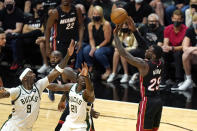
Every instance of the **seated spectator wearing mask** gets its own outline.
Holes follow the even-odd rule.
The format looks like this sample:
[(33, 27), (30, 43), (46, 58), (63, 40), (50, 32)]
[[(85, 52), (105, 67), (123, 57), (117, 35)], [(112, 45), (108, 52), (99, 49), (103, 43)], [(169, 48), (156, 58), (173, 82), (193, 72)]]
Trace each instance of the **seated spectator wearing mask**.
[[(0, 24), (5, 31), (6, 37), (7, 39), (9, 35), (10, 37), (9, 41), (8, 39), (5, 48), (13, 50), (12, 51), (12, 66), (9, 68), (12, 70), (14, 70), (18, 68), (22, 61), (21, 47), (21, 43), (16, 41), (18, 40), (16, 39), (11, 39), (12, 37), (13, 35), (21, 33), (23, 25), (23, 13), (19, 8), (15, 7), (15, 1), (13, 0), (5, 0), (4, 3), (5, 7), (0, 13)], [(10, 53), (8, 50), (7, 53), (6, 51), (8, 57)], [(6, 59), (8, 59), (7, 57)]]
[[(39, 53), (39, 48), (35, 43), (38, 37), (44, 36), (44, 22), (43, 24), (44, 18), (43, 20), (44, 14), (44, 10), (42, 2), (42, 0), (38, 0), (32, 3), (34, 13), (32, 17), (28, 17), (26, 21), (23, 23), (25, 23), (23, 29), (23, 33), (20, 37), (23, 43), (24, 50), (26, 58), (26, 59), (30, 59), (32, 61), (34, 58), (31, 57), (32, 55), (29, 51), (33, 49), (37, 52)], [(47, 68), (48, 63), (44, 61), (43, 67), (42, 65), (38, 70), (39, 73), (43, 73)], [(39, 45), (40, 47), (40, 51), (41, 49), (41, 45)], [(41, 51), (42, 57), (43, 55)]]
[(194, 15), (197, 11), (197, 0), (190, 0), (190, 8), (185, 11), (185, 24), (188, 28), (189, 27), (192, 25), (192, 19)]
[(127, 3), (123, 8), (127, 11), (128, 15), (132, 17), (137, 26), (141, 25), (142, 24), (146, 24), (147, 22), (147, 18), (149, 14), (154, 13), (154, 11), (151, 6), (146, 3), (145, 1), (141, 0), (137, 0), (133, 1), (133, 0), (129, 2), (128, 1), (128, 5)]
[(159, 24), (159, 18), (157, 14), (153, 13), (149, 15), (148, 18), (148, 23), (143, 26), (139, 28), (139, 31), (144, 38), (148, 41), (150, 42), (148, 43), (154, 44), (160, 46), (164, 45), (163, 44), (163, 35), (164, 27)]
[(182, 64), (182, 42), (184, 38), (187, 28), (183, 23), (182, 25), (183, 19), (182, 12), (179, 10), (174, 10), (172, 18), (173, 24), (172, 24), (168, 26), (164, 29), (164, 43), (162, 47), (163, 49), (164, 54), (163, 56), (165, 61), (164, 66), (164, 71), (165, 73), (163, 74), (161, 84), (165, 85), (166, 84), (162, 84), (167, 80), (165, 79), (173, 78), (172, 75), (174, 75), (174, 74), (170, 74), (171, 72), (169, 71), (172, 63), (176, 64), (175, 65), (175, 79), (176, 82), (174, 86), (178, 87), (177, 86), (178, 84), (183, 81), (184, 74)]
[(101, 79), (106, 80), (110, 74), (111, 72), (109, 56), (113, 53), (113, 49), (111, 45), (111, 40), (112, 31), (110, 23), (106, 20), (105, 20), (103, 15), (103, 11), (102, 7), (98, 6), (96, 6), (93, 8), (93, 12), (92, 23), (91, 21), (88, 25), (88, 29), (90, 44), (85, 47), (83, 51), (83, 56), (84, 54), (85, 61), (89, 67), (89, 71), (91, 72), (93, 67), (93, 58), (101, 64), (105, 69), (105, 73), (103, 74), (102, 75)]
[(171, 19), (172, 15), (175, 10), (181, 10), (181, 11), (183, 14), (183, 19), (185, 14), (186, 9), (190, 8), (189, 7), (189, 0), (173, 0), (175, 4), (170, 5), (165, 8), (165, 21), (166, 21), (165, 25), (169, 25), (172, 24), (172, 20)]
[(193, 82), (192, 80), (191, 73), (192, 65), (197, 64), (197, 14), (194, 14), (192, 22), (192, 26), (189, 28), (187, 30), (182, 44), (183, 48), (183, 52), (184, 52), (182, 57), (183, 61), (183, 66), (185, 71), (186, 77), (186, 78), (182, 85), (180, 86), (179, 86), (178, 90), (185, 90), (192, 86)]

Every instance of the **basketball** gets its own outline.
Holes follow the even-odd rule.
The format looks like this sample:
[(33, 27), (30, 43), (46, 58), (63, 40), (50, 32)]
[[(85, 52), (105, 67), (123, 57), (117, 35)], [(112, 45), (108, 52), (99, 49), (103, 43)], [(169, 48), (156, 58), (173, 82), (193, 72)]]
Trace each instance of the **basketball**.
[(111, 21), (115, 24), (123, 24), (125, 20), (126, 20), (128, 16), (126, 10), (122, 8), (117, 8), (113, 10), (111, 14)]

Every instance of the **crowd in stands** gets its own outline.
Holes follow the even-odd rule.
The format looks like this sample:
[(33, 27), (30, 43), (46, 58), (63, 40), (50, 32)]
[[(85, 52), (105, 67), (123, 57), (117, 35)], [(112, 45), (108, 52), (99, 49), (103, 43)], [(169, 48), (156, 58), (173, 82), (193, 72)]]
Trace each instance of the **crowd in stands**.
[[(172, 89), (179, 90), (185, 90), (193, 86), (193, 81), (191, 69), (197, 65), (197, 0), (0, 0), (0, 32), (4, 32), (5, 36), (0, 35), (0, 41), (6, 39), (6, 43), (0, 42), (0, 62), (5, 61), (10, 64), (10, 70), (16, 70), (27, 63), (34, 65), (42, 65), (37, 71), (40, 74), (45, 74), (52, 67), (51, 61), (65, 56), (70, 41), (74, 38), (76, 45), (76, 55), (72, 59), (70, 63), (71, 67), (79, 71), (83, 62), (87, 63), (90, 72), (94, 72), (97, 66), (100, 67), (102, 74), (100, 78), (107, 82), (113, 82), (119, 73), (121, 76), (120, 83), (129, 82), (131, 85), (135, 81), (131, 78), (138, 73), (137, 69), (128, 65), (126, 60), (120, 56), (114, 44), (113, 37), (113, 30), (115, 26), (110, 19), (110, 15), (113, 10), (120, 7), (125, 9), (130, 17), (132, 17), (140, 33), (144, 39), (153, 45), (158, 45), (162, 47), (163, 51), (163, 60), (165, 64), (160, 86), (164, 87), (169, 84), (172, 84)], [(126, 21), (122, 27), (121, 32), (119, 32), (119, 36), (125, 49), (129, 51), (134, 56), (144, 58), (146, 48), (142, 44), (137, 42), (133, 34), (128, 28)], [(72, 2), (72, 5), (69, 9), (62, 7), (67, 2)], [(55, 53), (51, 51), (58, 51)]]

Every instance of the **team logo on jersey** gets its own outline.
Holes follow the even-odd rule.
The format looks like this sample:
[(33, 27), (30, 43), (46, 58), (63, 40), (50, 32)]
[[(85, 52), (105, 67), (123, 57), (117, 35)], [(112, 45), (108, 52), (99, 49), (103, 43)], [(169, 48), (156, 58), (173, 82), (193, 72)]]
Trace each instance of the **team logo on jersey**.
[(76, 21), (76, 17), (71, 17), (73, 18), (68, 18), (60, 20), (60, 24), (63, 24), (72, 23)]
[(79, 104), (77, 105), (81, 105), (82, 101), (82, 100), (76, 97), (70, 96), (69, 98), (69, 102), (73, 102)]
[(22, 99), (20, 99), (21, 103), (23, 104), (30, 103), (32, 101), (37, 102), (38, 100), (38, 96), (36, 96), (32, 95), (34, 96), (29, 96), (25, 97)]

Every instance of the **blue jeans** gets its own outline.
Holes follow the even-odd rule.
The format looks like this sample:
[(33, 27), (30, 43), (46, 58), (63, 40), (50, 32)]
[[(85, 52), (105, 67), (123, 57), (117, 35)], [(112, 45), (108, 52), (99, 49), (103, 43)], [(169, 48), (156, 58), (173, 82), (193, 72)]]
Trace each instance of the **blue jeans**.
[(81, 65), (84, 61), (83, 51), (86, 46), (90, 44), (83, 42), (82, 41), (82, 46), (78, 53), (76, 57), (76, 62), (75, 67), (76, 69), (81, 68)]
[(89, 53), (91, 49), (91, 47), (92, 46), (88, 45), (84, 48), (83, 53), (84, 57), (86, 62), (87, 62), (88, 66), (93, 66), (93, 58), (95, 58), (105, 69), (110, 67), (110, 65), (108, 57), (113, 54), (113, 48), (109, 46), (101, 47), (94, 52), (94, 56), (93, 57), (89, 56)]
[[(165, 9), (165, 10), (166, 25), (168, 25), (172, 24), (172, 20), (171, 19), (173, 12), (177, 9), (175, 5), (171, 5), (169, 6)], [(185, 18), (185, 12), (187, 8), (188, 10), (189, 6), (190, 5), (185, 5), (182, 9), (181, 7), (181, 11), (183, 14), (183, 18)]]

